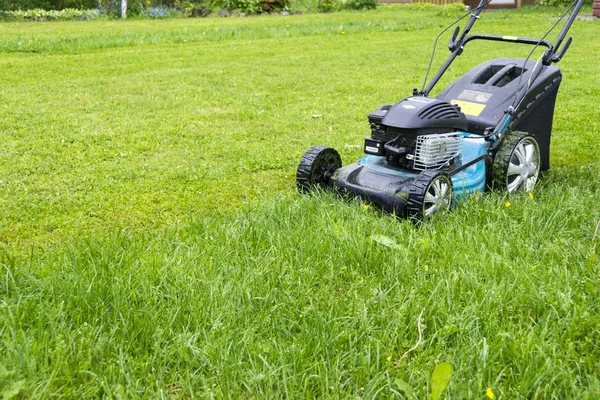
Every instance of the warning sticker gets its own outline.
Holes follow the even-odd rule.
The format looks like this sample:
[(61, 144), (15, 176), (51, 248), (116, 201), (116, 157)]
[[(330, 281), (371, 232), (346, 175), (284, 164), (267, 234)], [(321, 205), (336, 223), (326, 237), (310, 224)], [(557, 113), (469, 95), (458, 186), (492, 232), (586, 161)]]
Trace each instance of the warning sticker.
[(467, 89), (462, 91), (458, 96), (458, 99), (462, 100), (478, 102), (479, 103), (487, 103), (490, 98), (492, 97), (492, 93)]
[(450, 103), (459, 106), (464, 114), (474, 116), (479, 116), (486, 106), (485, 104), (481, 104), (467, 101), (459, 100), (451, 100)]

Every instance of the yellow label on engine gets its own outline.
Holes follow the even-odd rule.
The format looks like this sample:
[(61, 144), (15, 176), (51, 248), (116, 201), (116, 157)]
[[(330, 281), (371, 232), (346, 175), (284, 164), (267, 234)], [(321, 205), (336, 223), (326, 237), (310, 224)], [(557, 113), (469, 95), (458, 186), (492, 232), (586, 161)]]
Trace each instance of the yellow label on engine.
[(451, 100), (450, 103), (459, 106), (464, 114), (474, 116), (479, 116), (481, 112), (485, 109), (486, 105), (478, 103), (460, 100)]
[(518, 39), (518, 37), (516, 36), (504, 36), (502, 37), (504, 40), (511, 41), (517, 41)]

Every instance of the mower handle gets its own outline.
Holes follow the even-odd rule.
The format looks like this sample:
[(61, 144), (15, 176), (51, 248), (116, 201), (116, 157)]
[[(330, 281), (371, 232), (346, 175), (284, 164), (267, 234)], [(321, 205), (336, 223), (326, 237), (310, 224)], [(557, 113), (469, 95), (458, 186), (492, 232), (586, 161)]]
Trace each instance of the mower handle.
[(460, 28), (455, 28), (448, 47), (452, 53), (426, 87), (418, 93), (423, 96), (427, 96), (435, 86), (457, 56), (461, 56), (465, 44), (470, 41), (479, 39), (481, 40), (502, 41), (546, 47), (547, 49), (542, 58), (543, 65), (548, 65), (560, 61), (570, 46), (572, 39), (569, 37), (561, 49), (562, 42), (580, 10), (585, 0), (576, 0), (566, 11), (572, 10), (564, 26), (559, 34), (555, 45), (544, 39), (521, 38), (512, 36), (504, 36), (480, 34), (469, 35), (469, 32), (484, 7), (488, 5), (491, 0), (480, 0), (479, 4), (472, 14), (464, 30), (458, 39)]
[(553, 45), (549, 41), (545, 40), (518, 37), (514, 36), (505, 36), (482, 34), (474, 34), (466, 37), (463, 43), (463, 47), (467, 43), (473, 40), (480, 40), (499, 41), (515, 43), (521, 44), (536, 45), (540, 45), (546, 47), (550, 50), (553, 50)]
[[(554, 46), (549, 42), (545, 40), (526, 38), (521, 38), (513, 36), (505, 36), (481, 34), (476, 34), (465, 36), (466, 27), (462, 37), (456, 41), (452, 40), (448, 47), (452, 46), (455, 48), (450, 56), (432, 79), (424, 90), (420, 92), (420, 94), (427, 96), (437, 83), (441, 77), (446, 71), (455, 59), (458, 56), (462, 54), (465, 45), (469, 42), (475, 40), (480, 40), (501, 41), (522, 44), (535, 45), (539, 45), (549, 48), (546, 52), (551, 58), (554, 54)], [(458, 29), (455, 29), (456, 34)], [(560, 57), (563, 53), (561, 51)]]

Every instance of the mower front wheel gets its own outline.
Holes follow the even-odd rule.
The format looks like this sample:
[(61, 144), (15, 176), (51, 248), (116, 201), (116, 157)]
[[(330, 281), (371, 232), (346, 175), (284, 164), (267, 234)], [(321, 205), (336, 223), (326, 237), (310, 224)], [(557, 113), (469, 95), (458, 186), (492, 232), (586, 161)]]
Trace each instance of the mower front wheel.
[(338, 152), (332, 148), (321, 146), (314, 146), (305, 152), (298, 166), (296, 177), (297, 187), (300, 193), (305, 193), (316, 187), (322, 187), (326, 185), (333, 174), (337, 169), (341, 168), (342, 164), (341, 158)]
[(408, 217), (417, 220), (423, 220), (435, 214), (447, 211), (451, 208), (454, 195), (453, 185), (450, 177), (447, 173), (437, 170), (424, 170), (415, 179), (410, 188), (406, 208)]

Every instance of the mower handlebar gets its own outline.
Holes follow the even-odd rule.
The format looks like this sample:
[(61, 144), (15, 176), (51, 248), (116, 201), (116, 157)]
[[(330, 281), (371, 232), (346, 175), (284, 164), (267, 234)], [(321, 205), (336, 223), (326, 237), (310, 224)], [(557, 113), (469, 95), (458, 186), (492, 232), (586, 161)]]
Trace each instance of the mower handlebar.
[(466, 37), (463, 43), (463, 46), (470, 41), (475, 40), (479, 40), (500, 41), (514, 43), (533, 45), (540, 45), (552, 50), (554, 46), (549, 41), (545, 40), (518, 37), (514, 36), (501, 36), (497, 35), (477, 34)]
[[(476, 40), (482, 40), (499, 41), (538, 46), (543, 46), (547, 48), (542, 58), (543, 65), (548, 65), (559, 62), (570, 46), (572, 40), (570, 36), (561, 48), (562, 42), (580, 10), (583, 5), (585, 0), (575, 0), (558, 22), (562, 20), (566, 13), (571, 12), (568, 19), (559, 34), (555, 45), (544, 39), (539, 39), (525, 38), (513, 36), (505, 36), (481, 34), (468, 35), (470, 30), (477, 19), (483, 8), (489, 4), (492, 0), (480, 0), (479, 4), (474, 10), (465, 28), (459, 36), (460, 28), (456, 27), (449, 42), (448, 47), (452, 53), (426, 87), (424, 81), (424, 89), (417, 93), (426, 97), (435, 86), (441, 77), (452, 63), (456, 57), (461, 55), (465, 46), (469, 41)], [(554, 25), (544, 37), (554, 28)], [(425, 81), (427, 81), (428, 71)]]
[[(456, 41), (454, 40), (454, 36), (458, 34), (458, 27), (454, 32), (453, 37), (449, 45), (452, 51), (452, 54), (438, 71), (434, 77), (429, 83), (426, 88), (419, 93), (426, 96), (434, 87), (456, 57), (463, 53), (464, 46), (469, 42), (475, 40), (482, 40), (499, 41), (532, 45), (540, 45), (549, 49), (546, 52), (551, 58), (554, 54), (554, 47), (549, 41), (529, 38), (522, 38), (514, 36), (505, 36), (482, 34), (477, 34), (469, 35)], [(562, 56), (565, 52), (561, 52), (558, 56)], [(565, 44), (564, 50), (569, 47)]]

